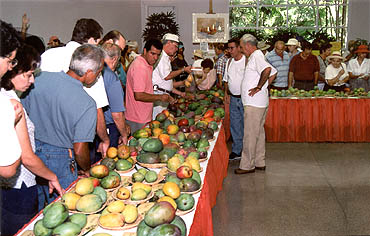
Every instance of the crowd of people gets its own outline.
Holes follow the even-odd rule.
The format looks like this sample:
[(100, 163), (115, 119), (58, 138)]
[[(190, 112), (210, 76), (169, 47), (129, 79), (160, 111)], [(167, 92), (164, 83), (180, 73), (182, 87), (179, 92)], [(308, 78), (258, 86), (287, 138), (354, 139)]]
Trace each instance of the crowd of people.
[[(214, 86), (224, 90), (224, 102), (230, 106), (230, 125), (232, 140), (232, 151), (229, 156), (230, 160), (242, 159), (234, 174), (245, 174), (265, 169), (265, 134), (264, 127), (269, 101), (269, 89), (283, 90), (292, 87), (308, 90), (318, 86), (322, 89), (334, 89), (340, 92), (347, 87), (356, 88), (361, 87), (368, 91), (370, 87), (369, 83), (370, 63), (368, 57), (369, 51), (367, 45), (360, 45), (354, 52), (356, 57), (349, 60), (341, 56), (340, 52), (331, 52), (331, 45), (327, 43), (322, 45), (319, 56), (312, 55), (312, 45), (306, 41), (300, 42), (292, 37), (288, 42), (276, 41), (272, 51), (267, 51), (270, 45), (259, 41), (252, 34), (246, 34), (240, 38), (232, 38), (226, 44), (219, 43), (214, 45), (216, 58), (206, 57), (200, 49), (193, 53), (193, 63), (187, 64), (184, 55), (185, 48), (178, 35), (167, 33), (160, 39), (147, 40), (140, 55), (137, 41), (127, 40), (121, 32), (113, 30), (103, 35), (103, 28), (96, 20), (84, 18), (78, 20), (73, 29), (70, 41), (64, 44), (55, 36), (51, 36), (46, 48), (38, 37), (25, 35), (30, 21), (24, 14), (21, 33), (16, 31), (11, 24), (1, 21), (0, 87), (1, 121), (1, 159), (0, 163), (1, 199), (1, 235), (12, 235), (49, 203), (62, 193), (80, 175), (89, 176), (90, 165), (105, 157), (109, 147), (126, 144), (129, 136), (149, 122), (179, 97), (192, 98), (194, 91), (208, 90)], [(185, 82), (189, 75), (194, 79), (189, 88)]]

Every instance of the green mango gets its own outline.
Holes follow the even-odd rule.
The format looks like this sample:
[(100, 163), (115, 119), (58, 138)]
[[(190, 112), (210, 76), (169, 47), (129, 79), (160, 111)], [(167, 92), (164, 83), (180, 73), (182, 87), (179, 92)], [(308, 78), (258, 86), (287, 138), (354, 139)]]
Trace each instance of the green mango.
[(43, 224), (43, 220), (41, 219), (39, 220), (35, 223), (35, 224), (33, 228), (33, 232), (35, 236), (50, 236), (52, 233), (52, 229), (46, 228)]
[(53, 235), (66, 236), (75, 236), (79, 235), (80, 231), (81, 231), (80, 226), (74, 223), (70, 222), (66, 222), (56, 227), (53, 231)]
[(155, 138), (151, 138), (144, 143), (143, 147), (142, 147), (144, 151), (149, 152), (157, 153), (161, 151), (163, 149), (163, 145), (161, 141), (159, 139)]
[(169, 224), (176, 225), (181, 231), (181, 236), (186, 236), (187, 234), (187, 228), (185, 223), (183, 219), (179, 216), (175, 216), (175, 219)]
[(87, 222), (87, 216), (84, 214), (80, 213), (76, 213), (74, 214), (69, 217), (69, 221), (76, 224), (80, 226), (81, 230), (86, 226)]
[(170, 224), (163, 224), (154, 228), (148, 235), (149, 236), (181, 236), (181, 231), (178, 226)]
[(192, 209), (195, 203), (194, 197), (191, 194), (183, 193), (175, 200), (178, 208), (179, 209), (183, 211), (186, 211)]
[(127, 160), (125, 159), (119, 159), (116, 163), (116, 169), (119, 171), (125, 171), (131, 168), (132, 168), (133, 164)]
[(150, 232), (153, 228), (147, 225), (143, 219), (139, 224), (137, 228), (136, 234), (138, 235), (136, 236), (148, 236)]
[(103, 203), (105, 203), (107, 199), (107, 194), (105, 190), (103, 190), (105, 189), (99, 186), (98, 186), (96, 187), (95, 187), (93, 192), (91, 193), (97, 195), (101, 198), (101, 199)]
[(43, 221), (43, 225), (47, 228), (51, 229), (56, 227), (64, 222), (68, 217), (68, 210), (67, 206), (60, 202), (55, 202), (49, 207), (44, 215)]
[(147, 183), (151, 183), (155, 182), (158, 178), (158, 176), (156, 172), (151, 170), (147, 172), (145, 176), (145, 179)]

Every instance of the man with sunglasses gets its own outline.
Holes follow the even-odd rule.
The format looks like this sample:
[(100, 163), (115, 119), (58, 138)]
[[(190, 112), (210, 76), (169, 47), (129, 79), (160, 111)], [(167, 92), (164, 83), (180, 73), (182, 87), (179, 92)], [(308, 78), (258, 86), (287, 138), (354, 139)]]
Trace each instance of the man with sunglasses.
[[(158, 64), (154, 65), (152, 77), (153, 86), (155, 87), (154, 94), (168, 94), (173, 93), (184, 97), (185, 93), (180, 91), (175, 88), (181, 86), (185, 83), (183, 81), (173, 82), (173, 79), (180, 75), (180, 74), (184, 72), (191, 73), (191, 66), (184, 67), (179, 69), (175, 71), (172, 71), (171, 66), (171, 57), (175, 56), (178, 50), (179, 37), (176, 35), (170, 33), (166, 33), (162, 38), (163, 48)], [(160, 113), (167, 108), (168, 103), (156, 102), (153, 109), (153, 119)]]

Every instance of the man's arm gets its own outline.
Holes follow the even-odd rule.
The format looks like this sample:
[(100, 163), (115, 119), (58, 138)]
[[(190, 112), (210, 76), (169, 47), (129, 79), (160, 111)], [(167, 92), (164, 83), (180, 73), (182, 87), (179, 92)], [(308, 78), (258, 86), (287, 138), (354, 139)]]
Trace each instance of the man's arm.
[(117, 128), (122, 138), (122, 140), (123, 144), (127, 144), (127, 139), (128, 135), (126, 127), (125, 117), (124, 112), (111, 112), (112, 116), (112, 117)]
[(267, 67), (262, 71), (257, 87), (254, 88), (249, 90), (249, 96), (255, 96), (253, 95), (260, 91), (262, 91), (261, 90), (263, 86), (269, 78), (270, 73), (271, 71), (271, 67)]
[(316, 86), (318, 84), (319, 72), (317, 71), (315, 72), (314, 73), (314, 85)]
[(191, 69), (192, 67), (190, 66), (186, 66), (188, 67), (185, 67), (181, 69), (174, 71), (171, 72), (167, 75), (168, 76), (163, 79), (165, 80), (170, 80), (178, 76), (185, 71), (185, 72), (190, 73), (191, 73)]
[(98, 136), (102, 141), (99, 145), (98, 151), (101, 152), (103, 157), (105, 157), (110, 144), (109, 135), (108, 137), (106, 126), (104, 115), (102, 108), (98, 108), (97, 111), (97, 124), (96, 131)]
[(289, 88), (293, 86), (292, 85), (294, 78), (294, 73), (293, 72), (289, 72), (288, 79), (288, 86)]
[(176, 100), (170, 96), (171, 95), (165, 94), (150, 94), (143, 92), (134, 92), (134, 94), (135, 100), (143, 102), (150, 102), (161, 101), (173, 103)]
[(90, 168), (90, 157), (89, 152), (88, 143), (84, 142), (82, 143), (74, 143), (73, 145), (75, 154), (75, 158), (77, 163), (82, 169), (86, 174)]

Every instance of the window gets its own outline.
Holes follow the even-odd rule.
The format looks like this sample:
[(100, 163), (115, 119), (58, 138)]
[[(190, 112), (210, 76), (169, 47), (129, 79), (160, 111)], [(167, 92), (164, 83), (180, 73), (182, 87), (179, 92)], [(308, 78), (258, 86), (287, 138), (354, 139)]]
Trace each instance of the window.
[(263, 31), (263, 33), (271, 36), (280, 30), (294, 29), (298, 34), (309, 40), (313, 40), (314, 35), (318, 33), (326, 33), (331, 36), (344, 43), (347, 33), (347, 18), (348, 0), (230, 0), (229, 8), (231, 36), (235, 36), (239, 31), (250, 30)]

